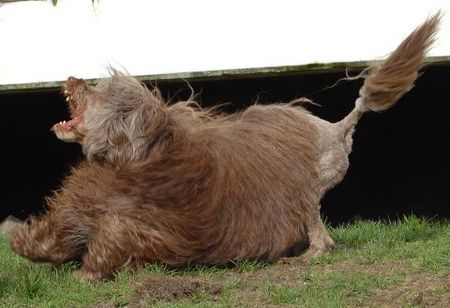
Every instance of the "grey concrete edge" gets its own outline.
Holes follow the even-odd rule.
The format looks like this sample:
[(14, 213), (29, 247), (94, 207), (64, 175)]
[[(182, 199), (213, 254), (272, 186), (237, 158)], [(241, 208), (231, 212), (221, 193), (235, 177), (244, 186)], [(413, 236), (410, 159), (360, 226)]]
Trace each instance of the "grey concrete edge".
[[(358, 70), (372, 65), (378, 62), (376, 59), (372, 61), (337, 62), (329, 63), (312, 63), (303, 65), (281, 66), (254, 68), (249, 68), (233, 69), (175, 73), (134, 76), (143, 82), (148, 82), (154, 84), (185, 80), (186, 81), (223, 80), (265, 77), (300, 74), (323, 73), (336, 72), (348, 70)], [(50, 81), (48, 82), (41, 82), (17, 84), (0, 84), (0, 94), (23, 92), (45, 91), (58, 90), (65, 81)], [(426, 61), (426, 65), (439, 66), (443, 66), (450, 65), (450, 54), (449, 56), (429, 57)], [(102, 79), (98, 79), (86, 79), (89, 84), (97, 84)]]

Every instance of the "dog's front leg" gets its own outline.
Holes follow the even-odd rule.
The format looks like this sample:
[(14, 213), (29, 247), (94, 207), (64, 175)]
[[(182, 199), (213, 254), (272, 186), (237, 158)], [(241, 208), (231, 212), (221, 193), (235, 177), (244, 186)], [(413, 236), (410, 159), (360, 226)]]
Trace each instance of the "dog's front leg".
[[(98, 222), (95, 234), (90, 240), (87, 245), (87, 250), (85, 254), (82, 258), (82, 266), (74, 275), (78, 280), (83, 281), (95, 282), (95, 281), (111, 279), (116, 271), (121, 268), (135, 264), (136, 258), (152, 251), (152, 245), (144, 241), (139, 235), (143, 232), (137, 222), (126, 217), (126, 214), (120, 217), (116, 214), (109, 213), (102, 217)], [(142, 236), (147, 239), (151, 236)]]
[(10, 243), (12, 250), (24, 257), (36, 262), (50, 262), (54, 264), (60, 264), (70, 259), (72, 259), (74, 252), (67, 243), (59, 239), (58, 235), (55, 230), (55, 226), (49, 218), (45, 216), (39, 219), (33, 218), (27, 223), (16, 226), (10, 236)]

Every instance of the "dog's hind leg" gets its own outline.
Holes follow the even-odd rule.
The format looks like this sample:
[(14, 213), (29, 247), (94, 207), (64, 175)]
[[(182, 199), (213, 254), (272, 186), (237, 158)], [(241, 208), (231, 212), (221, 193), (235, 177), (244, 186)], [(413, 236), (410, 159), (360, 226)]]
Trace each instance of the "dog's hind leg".
[(284, 257), (279, 259), (278, 263), (287, 264), (304, 264), (310, 262), (310, 261), (323, 255), (334, 248), (335, 246), (334, 242), (329, 235), (324, 226), (322, 220), (320, 216), (320, 211), (318, 207), (314, 215), (310, 219), (306, 226), (307, 228), (307, 233), (309, 240), (309, 247), (304, 254), (299, 256), (289, 257)]

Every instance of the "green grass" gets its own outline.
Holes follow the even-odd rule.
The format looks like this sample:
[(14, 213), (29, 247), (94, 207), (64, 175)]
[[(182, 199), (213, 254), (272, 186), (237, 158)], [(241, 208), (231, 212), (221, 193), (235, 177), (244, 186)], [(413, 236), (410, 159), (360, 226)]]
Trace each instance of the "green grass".
[(431, 271), (437, 271), (450, 266), (450, 229), (449, 225), (432, 223), (425, 220), (413, 216), (409, 216), (400, 221), (389, 223), (387, 224), (379, 221), (371, 222), (359, 222), (355, 224), (336, 228), (330, 230), (330, 234), (337, 244), (344, 247), (318, 260), (318, 262), (333, 262), (352, 259), (359, 262), (368, 264), (381, 260), (389, 261), (396, 260), (408, 260), (412, 262), (414, 266), (420, 269), (424, 268)]
[(386, 287), (395, 283), (396, 279), (395, 275), (369, 274), (362, 273), (354, 270), (345, 271), (313, 272), (306, 273), (303, 280), (306, 285), (298, 287), (287, 287), (269, 282), (263, 287), (263, 291), (269, 296), (270, 303), (275, 305), (284, 304), (291, 304), (302, 303), (303, 306), (313, 306), (340, 307), (348, 303), (351, 298), (356, 299), (358, 297), (370, 294), (378, 288)]
[[(169, 270), (163, 266), (151, 265), (135, 273), (120, 272), (114, 281), (94, 284), (80, 283), (72, 277), (76, 264), (69, 264), (56, 268), (46, 264), (34, 264), (14, 254), (5, 239), (0, 238), (0, 307), (81, 307), (103, 303), (109, 303), (120, 307), (130, 304), (153, 305), (157, 307), (213, 307), (291, 305), (307, 307), (335, 307), (364, 305), (375, 306), (385, 300), (389, 303), (389, 292), (399, 292), (397, 305), (414, 306), (412, 295), (434, 296), (433, 300), (443, 306), (450, 302), (449, 291), (445, 284), (450, 274), (450, 225), (440, 224), (410, 216), (398, 221), (389, 223), (365, 221), (330, 229), (330, 234), (339, 246), (335, 251), (315, 261), (310, 266), (270, 265), (252, 261), (239, 262), (229, 267), (216, 267), (200, 266), (178, 271)], [(178, 290), (180, 297), (169, 300), (153, 298), (137, 290), (150, 278), (154, 281), (165, 278), (178, 283), (178, 288), (183, 288), (195, 282), (199, 287), (187, 295)], [(437, 286), (428, 295), (420, 285), (414, 289), (405, 286), (405, 281), (414, 280), (415, 275), (420, 275), (421, 279), (427, 278)], [(211, 286), (218, 286), (219, 291), (212, 292)]]

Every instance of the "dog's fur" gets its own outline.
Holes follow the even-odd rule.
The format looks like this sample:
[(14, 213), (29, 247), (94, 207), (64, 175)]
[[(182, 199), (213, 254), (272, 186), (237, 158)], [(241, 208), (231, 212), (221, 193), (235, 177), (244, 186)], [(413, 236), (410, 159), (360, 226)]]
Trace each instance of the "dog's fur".
[[(175, 267), (199, 263), (219, 264), (246, 259), (289, 262), (306, 262), (333, 248), (334, 244), (324, 227), (320, 215), (320, 200), (326, 192), (342, 180), (349, 165), (348, 155), (351, 151), (353, 130), (362, 114), (370, 110), (378, 111), (387, 109), (412, 87), (440, 20), (439, 13), (428, 20), (411, 34), (387, 60), (363, 73), (365, 81), (353, 111), (339, 123), (330, 123), (314, 116), (296, 104), (255, 105), (240, 113), (227, 116), (199, 109), (192, 100), (167, 106), (157, 89), (150, 90), (130, 76), (116, 72), (95, 87), (89, 86), (82, 80), (70, 76), (64, 87), (73, 119), (54, 125), (53, 130), (60, 139), (81, 144), (87, 159), (73, 169), (58, 192), (48, 200), (48, 212), (40, 217), (31, 218), (11, 236), (11, 246), (14, 251), (34, 261), (47, 261), (57, 264), (77, 259), (83, 264), (77, 274), (82, 280), (96, 280), (109, 277), (121, 267), (154, 262), (160, 262)], [(309, 248), (305, 254), (292, 258), (281, 258), (291, 247), (305, 239), (309, 240)]]

